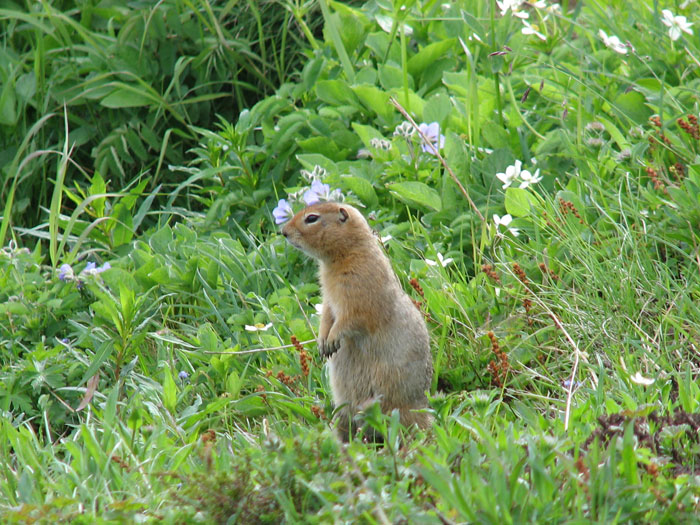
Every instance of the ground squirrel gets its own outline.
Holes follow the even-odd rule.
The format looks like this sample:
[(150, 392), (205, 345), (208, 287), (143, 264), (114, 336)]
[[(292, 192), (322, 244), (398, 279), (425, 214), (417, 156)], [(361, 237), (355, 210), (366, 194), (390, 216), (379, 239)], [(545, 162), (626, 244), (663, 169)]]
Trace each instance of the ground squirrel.
[(429, 388), (432, 376), (432, 362), (427, 328), (422, 314), (403, 290), (388, 260), (363, 215), (355, 208), (346, 204), (328, 202), (310, 206), (296, 214), (281, 230), (291, 244), (319, 261), (323, 303), (318, 343), (321, 355), (329, 358), (330, 381), (335, 407), (342, 407), (337, 416), (339, 435), (346, 440), (354, 432), (352, 418), (360, 410), (378, 400), (384, 414), (399, 408), (401, 423), (406, 426), (416, 424), (423, 429), (429, 426), (432, 417), (426, 412), (413, 410), (427, 408), (426, 392)]

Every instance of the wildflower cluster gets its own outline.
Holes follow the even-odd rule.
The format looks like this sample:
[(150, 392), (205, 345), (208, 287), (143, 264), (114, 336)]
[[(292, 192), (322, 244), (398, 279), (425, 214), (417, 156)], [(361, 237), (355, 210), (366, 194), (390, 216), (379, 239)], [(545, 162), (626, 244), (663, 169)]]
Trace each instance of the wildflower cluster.
[(294, 214), (292, 204), (302, 203), (307, 206), (321, 202), (332, 202), (343, 201), (344, 197), (342, 193), (339, 189), (331, 189), (330, 185), (323, 182), (327, 174), (326, 170), (320, 166), (316, 165), (312, 171), (304, 170), (300, 171), (302, 178), (308, 182), (309, 186), (293, 193), (288, 194), (287, 199), (280, 199), (273, 212), (274, 219), (276, 224), (282, 224), (288, 221)]
[[(557, 11), (561, 7), (557, 4), (553, 4), (549, 5), (543, 0), (528, 1), (524, 0), (497, 0), (497, 5), (500, 10), (501, 16), (505, 16), (509, 10), (516, 18), (521, 20), (523, 27), (521, 30), (522, 34), (537, 36), (540, 40), (545, 41), (548, 37), (540, 31), (540, 29), (553, 12)], [(525, 7), (534, 8), (539, 16), (540, 20), (539, 24), (530, 22), (530, 13), (524, 9)], [(540, 15), (542, 10), (546, 13), (544, 16)]]
[(110, 262), (105, 262), (103, 265), (98, 267), (95, 262), (88, 262), (84, 269), (77, 275), (71, 265), (67, 264), (64, 264), (59, 267), (58, 274), (59, 280), (66, 282), (75, 281), (80, 289), (84, 281), (87, 278), (94, 277), (111, 268)]
[(405, 139), (408, 145), (412, 158), (413, 152), (414, 142), (417, 136), (420, 142), (420, 146), (422, 151), (431, 155), (436, 156), (440, 150), (444, 147), (445, 137), (441, 132), (439, 122), (433, 122), (429, 124), (424, 123), (418, 124), (418, 133), (410, 122), (404, 121), (394, 129), (393, 136)]
[[(527, 170), (522, 170), (522, 163), (520, 160), (516, 160), (514, 164), (506, 168), (505, 172), (497, 173), (496, 176), (503, 184), (502, 189), (506, 189), (516, 182), (520, 183), (518, 187), (523, 189), (539, 182), (543, 179), (539, 174), (539, 169), (535, 170), (534, 174)], [(533, 158), (531, 163), (536, 164), (537, 160)]]

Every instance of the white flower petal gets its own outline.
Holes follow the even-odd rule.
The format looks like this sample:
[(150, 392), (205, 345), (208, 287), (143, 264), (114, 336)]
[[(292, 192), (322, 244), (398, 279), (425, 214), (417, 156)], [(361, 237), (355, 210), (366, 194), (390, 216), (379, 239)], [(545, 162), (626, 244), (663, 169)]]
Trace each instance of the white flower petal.
[(648, 386), (654, 383), (656, 379), (650, 378), (646, 378), (642, 376), (640, 372), (636, 372), (633, 376), (630, 376), (630, 380), (635, 383), (641, 385)]

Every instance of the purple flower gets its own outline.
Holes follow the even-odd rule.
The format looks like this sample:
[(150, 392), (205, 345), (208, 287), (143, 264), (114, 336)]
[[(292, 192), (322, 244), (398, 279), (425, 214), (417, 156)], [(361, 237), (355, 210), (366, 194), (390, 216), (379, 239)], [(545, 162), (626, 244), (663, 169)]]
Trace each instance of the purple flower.
[(273, 215), (275, 219), (275, 224), (281, 224), (287, 222), (293, 215), (293, 211), (289, 203), (284, 199), (280, 199), (277, 206), (273, 211)]
[(316, 179), (311, 183), (311, 188), (304, 193), (303, 198), (304, 202), (308, 205), (316, 204), (330, 194), (330, 186), (321, 182), (320, 180)]
[(74, 273), (72, 267), (68, 264), (62, 264), (59, 269), (59, 274), (58, 276), (61, 281), (68, 281), (74, 279)]
[(445, 137), (440, 132), (440, 125), (436, 122), (428, 124), (423, 123), (419, 125), (419, 130), (428, 140), (430, 144), (427, 143), (422, 139), (421, 147), (423, 151), (436, 156), (435, 150), (439, 150), (444, 147)]
[(188, 379), (189, 377), (189, 376), (188, 372), (184, 371), (185, 370), (179, 372), (178, 376), (181, 381), (184, 381)]
[(97, 267), (96, 263), (92, 262), (88, 262), (86, 266), (81, 273), (81, 275), (96, 275), (105, 271), (111, 268), (111, 266), (109, 262), (104, 263), (101, 267)]

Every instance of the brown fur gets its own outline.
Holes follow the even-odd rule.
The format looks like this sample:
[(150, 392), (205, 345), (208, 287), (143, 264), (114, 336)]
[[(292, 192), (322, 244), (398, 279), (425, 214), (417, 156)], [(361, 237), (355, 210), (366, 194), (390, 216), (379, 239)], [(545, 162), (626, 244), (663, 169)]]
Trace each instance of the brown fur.
[(339, 433), (345, 440), (352, 431), (352, 417), (362, 408), (378, 400), (383, 412), (389, 413), (394, 409), (399, 409), (402, 425), (409, 426), (415, 424), (422, 428), (428, 427), (433, 419), (428, 413), (413, 410), (427, 408), (426, 392), (429, 388), (432, 375), (432, 364), (428, 332), (422, 315), (402, 289), (388, 260), (362, 214), (352, 206), (336, 203), (324, 203), (311, 206), (298, 213), (283, 227), (282, 232), (290, 243), (319, 261), (323, 306), (318, 344), (322, 356), (330, 356), (330, 380), (335, 405), (342, 408), (338, 422)]

